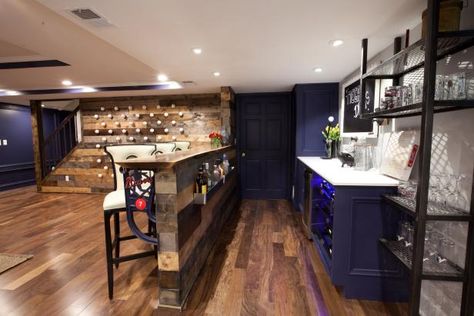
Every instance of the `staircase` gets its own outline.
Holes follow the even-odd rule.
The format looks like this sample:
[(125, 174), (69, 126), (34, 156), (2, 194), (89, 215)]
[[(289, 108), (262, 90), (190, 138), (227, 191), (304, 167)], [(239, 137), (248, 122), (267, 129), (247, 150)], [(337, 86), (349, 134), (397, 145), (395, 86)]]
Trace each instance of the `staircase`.
[(78, 142), (78, 135), (76, 123), (77, 116), (80, 115), (79, 106), (70, 113), (60, 124), (43, 142), (42, 150), (43, 178), (41, 185), (41, 192), (74, 193), (110, 192), (114, 189), (113, 170), (110, 159), (105, 153), (102, 147), (98, 148), (89, 143), (82, 143)]
[(76, 193), (94, 193), (109, 192), (114, 189), (113, 168), (110, 160), (108, 156), (104, 154), (103, 148), (93, 148), (89, 145), (79, 143), (43, 180), (41, 190), (43, 192)]

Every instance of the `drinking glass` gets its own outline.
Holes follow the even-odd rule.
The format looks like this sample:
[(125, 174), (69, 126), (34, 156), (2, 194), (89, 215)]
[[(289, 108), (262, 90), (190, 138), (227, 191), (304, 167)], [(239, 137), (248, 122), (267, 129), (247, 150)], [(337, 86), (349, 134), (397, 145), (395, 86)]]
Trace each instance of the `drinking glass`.
[(442, 187), (440, 181), (441, 183), (441, 176), (437, 174), (432, 174), (430, 177), (429, 186), (429, 190), (428, 197), (429, 201), (439, 204), (443, 203), (442, 202), (441, 190)]
[(412, 225), (408, 222), (406, 222), (405, 228), (406, 232), (405, 247), (410, 247), (413, 245), (414, 233), (414, 229)]
[(451, 259), (452, 261), (453, 257), (455, 248), (455, 243), (451, 240), (447, 238), (443, 238), (441, 241), (440, 246), (440, 251), (442, 254), (444, 258)]
[(398, 224), (397, 240), (400, 241), (405, 240), (407, 235), (406, 232), (406, 228), (405, 230), (406, 225), (406, 221), (400, 220)]
[(443, 75), (436, 75), (435, 88), (435, 100), (443, 100), (444, 98), (445, 85), (444, 80), (445, 82), (445, 76)]

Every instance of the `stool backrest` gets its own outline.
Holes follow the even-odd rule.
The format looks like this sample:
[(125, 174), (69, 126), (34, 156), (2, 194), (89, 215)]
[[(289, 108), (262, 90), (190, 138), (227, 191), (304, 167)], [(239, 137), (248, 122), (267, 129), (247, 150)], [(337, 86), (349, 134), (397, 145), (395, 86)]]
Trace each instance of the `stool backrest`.
[(176, 149), (175, 147), (174, 151), (184, 151), (189, 149), (191, 144), (190, 142), (186, 141), (177, 141), (173, 143), (177, 144), (176, 145)]
[(176, 144), (172, 142), (167, 142), (169, 143), (155, 143), (154, 145), (156, 146), (156, 150), (155, 154), (161, 154), (170, 153), (174, 151), (176, 146)]
[(143, 170), (123, 169), (123, 184), (125, 193), (127, 220), (129, 226), (133, 234), (144, 241), (154, 245), (158, 244), (157, 238), (144, 233), (140, 229), (136, 224), (134, 215), (139, 212), (143, 212), (147, 214), (148, 218), (151, 222), (156, 223), (154, 198), (155, 200), (155, 182), (154, 171), (148, 170)]
[(156, 146), (153, 144), (129, 144), (125, 145), (111, 145), (105, 147), (105, 151), (111, 158), (114, 171), (114, 182), (115, 186), (114, 190), (119, 190), (124, 188), (124, 181), (122, 172), (120, 172), (120, 166), (114, 162), (117, 161), (121, 161), (134, 158), (147, 157), (153, 155), (156, 150)]

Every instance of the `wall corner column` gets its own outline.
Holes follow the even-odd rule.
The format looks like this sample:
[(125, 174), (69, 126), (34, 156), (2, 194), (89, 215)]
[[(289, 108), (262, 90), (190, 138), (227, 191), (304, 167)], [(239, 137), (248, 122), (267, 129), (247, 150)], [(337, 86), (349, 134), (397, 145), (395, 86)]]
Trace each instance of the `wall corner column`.
[(34, 160), (35, 172), (35, 179), (38, 192), (41, 192), (41, 185), (43, 177), (43, 161), (44, 157), (43, 152), (43, 129), (42, 114), (41, 101), (32, 100), (30, 101), (31, 113), (32, 130), (33, 144)]
[(229, 140), (230, 144), (233, 144), (236, 133), (235, 126), (235, 93), (230, 86), (221, 87), (221, 125), (226, 131), (230, 133)]

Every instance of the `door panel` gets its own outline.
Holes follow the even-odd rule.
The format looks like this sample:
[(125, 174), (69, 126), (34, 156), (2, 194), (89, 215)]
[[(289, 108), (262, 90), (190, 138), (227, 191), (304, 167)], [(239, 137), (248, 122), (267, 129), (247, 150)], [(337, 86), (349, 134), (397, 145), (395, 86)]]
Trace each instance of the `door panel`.
[[(290, 105), (291, 95), (287, 93), (278, 93), (276, 94), (265, 94), (237, 95), (238, 129), (239, 160), (241, 173), (241, 186), (243, 198), (258, 199), (289, 199), (290, 186), (289, 181), (289, 162), (290, 116)], [(240, 155), (245, 152), (245, 157)]]

